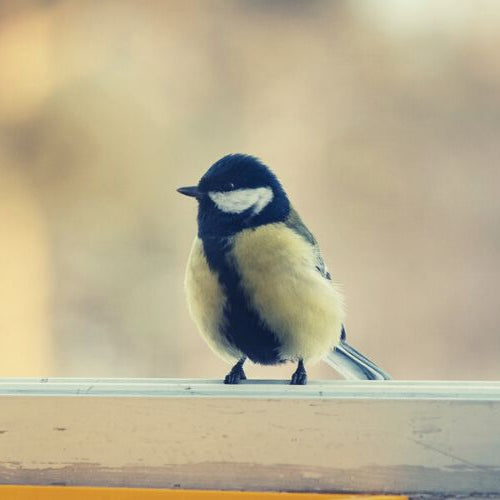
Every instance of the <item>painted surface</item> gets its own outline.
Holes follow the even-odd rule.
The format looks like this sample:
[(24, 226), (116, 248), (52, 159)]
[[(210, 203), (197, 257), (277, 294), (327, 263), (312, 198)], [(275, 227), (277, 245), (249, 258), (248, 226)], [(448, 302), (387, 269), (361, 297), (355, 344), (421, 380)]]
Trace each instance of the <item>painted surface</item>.
[(4, 381), (0, 385), (0, 481), (4, 484), (43, 484), (291, 491), (413, 492), (469, 494), (476, 492), (493, 494), (500, 492), (500, 433), (500, 383), (414, 383), (393, 382), (371, 383), (334, 382), (295, 388), (277, 384), (249, 384), (235, 388), (209, 382), (187, 381), (37, 381)]
[[(69, 487), (40, 487), (18, 486), (0, 486), (0, 498), (8, 500), (119, 500), (245, 500), (360, 500), (360, 495), (290, 493), (217, 491), (185, 490), (170, 490), (148, 489)], [(407, 500), (405, 496), (363, 496), (361, 500)]]

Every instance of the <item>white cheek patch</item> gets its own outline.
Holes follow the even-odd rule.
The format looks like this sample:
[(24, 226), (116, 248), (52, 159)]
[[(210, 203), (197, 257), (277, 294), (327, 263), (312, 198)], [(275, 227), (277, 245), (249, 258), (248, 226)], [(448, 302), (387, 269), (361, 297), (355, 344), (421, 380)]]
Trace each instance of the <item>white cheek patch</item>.
[(225, 192), (208, 192), (209, 196), (216, 205), (218, 209), (224, 212), (237, 214), (245, 211), (252, 207), (254, 215), (260, 213), (272, 200), (274, 195), (272, 189), (269, 187), (258, 187), (260, 188), (246, 189), (241, 189)]

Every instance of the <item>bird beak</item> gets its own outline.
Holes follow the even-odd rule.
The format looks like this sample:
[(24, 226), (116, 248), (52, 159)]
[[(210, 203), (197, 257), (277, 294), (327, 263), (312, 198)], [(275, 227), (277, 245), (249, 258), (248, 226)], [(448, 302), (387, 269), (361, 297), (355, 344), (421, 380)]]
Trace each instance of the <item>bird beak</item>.
[(201, 194), (197, 186), (192, 186), (188, 187), (181, 187), (177, 189), (177, 192), (190, 197), (200, 198)]

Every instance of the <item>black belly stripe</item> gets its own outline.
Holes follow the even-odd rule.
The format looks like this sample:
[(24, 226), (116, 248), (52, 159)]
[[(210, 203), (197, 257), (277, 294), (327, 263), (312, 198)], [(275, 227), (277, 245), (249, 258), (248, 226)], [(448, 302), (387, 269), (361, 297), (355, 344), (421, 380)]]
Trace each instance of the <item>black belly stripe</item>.
[(224, 329), (221, 333), (225, 336), (230, 343), (236, 347), (254, 362), (262, 364), (276, 364), (284, 361), (279, 355), (280, 345), (276, 336), (261, 320), (246, 297), (241, 286), (241, 279), (236, 268), (232, 263), (230, 257), (232, 249), (231, 238), (202, 238), (205, 253), (209, 266), (217, 275), (227, 297), (226, 307), (224, 311), (225, 323)]

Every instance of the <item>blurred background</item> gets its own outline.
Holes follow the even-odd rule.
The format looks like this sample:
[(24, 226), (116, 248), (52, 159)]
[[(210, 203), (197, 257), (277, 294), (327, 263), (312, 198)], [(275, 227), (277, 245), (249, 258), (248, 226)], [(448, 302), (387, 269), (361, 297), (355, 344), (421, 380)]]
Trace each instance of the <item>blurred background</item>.
[[(500, 3), (495, 0), (235, 1), (96, 1), (1, 0), (0, 5), (0, 376), (222, 377), (229, 368), (204, 345), (188, 315), (183, 293), (184, 268), (195, 230), (196, 204), (174, 192), (178, 186), (194, 184), (211, 164), (226, 153), (245, 152), (259, 157), (277, 172), (297, 209), (320, 241), (327, 264), (344, 291), (348, 308), (347, 330), (352, 343), (398, 379), (498, 379), (500, 372), (499, 297), (500, 265)], [(249, 376), (261, 378), (289, 378), (294, 366), (248, 368)], [(310, 370), (311, 378), (337, 378), (329, 367), (318, 365)]]

